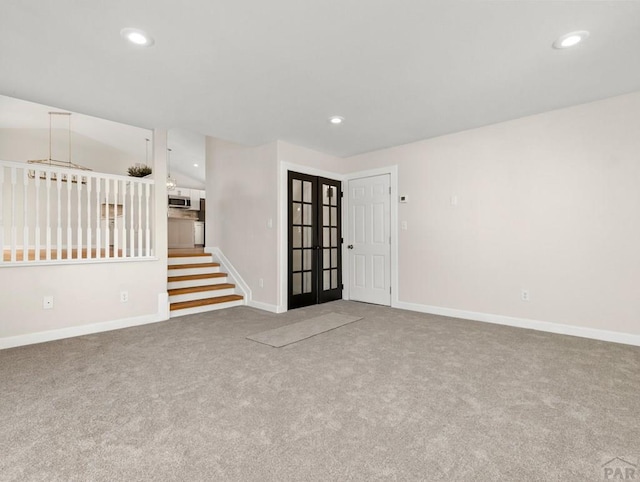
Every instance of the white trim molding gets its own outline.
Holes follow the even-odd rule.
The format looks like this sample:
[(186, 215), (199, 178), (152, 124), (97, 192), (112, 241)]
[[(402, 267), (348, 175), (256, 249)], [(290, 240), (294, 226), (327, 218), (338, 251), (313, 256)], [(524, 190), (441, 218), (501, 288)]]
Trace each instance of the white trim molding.
[(284, 311), (280, 311), (278, 306), (276, 305), (266, 303), (252, 300), (247, 301), (247, 306), (273, 313), (281, 313)]
[(168, 312), (168, 296), (166, 292), (158, 294), (158, 313), (107, 321), (84, 325), (63, 328), (39, 332), (0, 338), (0, 350), (22, 346), (93, 334), (148, 324), (165, 321), (169, 319)]
[[(34, 266), (49, 266), (72, 265), (104, 264), (123, 263), (132, 263), (154, 261), (158, 261), (161, 259), (153, 255), (149, 257), (131, 258), (115, 258), (113, 257), (96, 259), (98, 258), (67, 259), (46, 261), (34, 261), (24, 262), (20, 261), (14, 262), (8, 261), (0, 263), (0, 269), (5, 268), (22, 268)], [(6, 252), (10, 250), (8, 247), (3, 250)], [(67, 247), (61, 249), (63, 252), (67, 250)]]
[(211, 254), (222, 266), (223, 270), (227, 272), (243, 295), (244, 299), (244, 304), (251, 307), (265, 311), (275, 313), (280, 313), (282, 312), (279, 306), (271, 304), (253, 300), (252, 295), (252, 291), (242, 277), (229, 260), (218, 247), (205, 247), (204, 249), (205, 253)]
[(640, 346), (640, 335), (564, 324), (551, 322), (476, 312), (398, 301), (391, 306), (401, 309), (468, 320), (483, 322), (552, 333), (592, 339), (636, 346)]
[(252, 300), (252, 292), (248, 285), (226, 256), (222, 252), (219, 247), (205, 247), (204, 252), (212, 255), (221, 264), (224, 269), (233, 279), (236, 285), (241, 292), (247, 304)]
[(170, 317), (170, 305), (168, 291), (163, 293), (159, 293), (158, 298), (158, 316), (163, 320), (168, 320)]

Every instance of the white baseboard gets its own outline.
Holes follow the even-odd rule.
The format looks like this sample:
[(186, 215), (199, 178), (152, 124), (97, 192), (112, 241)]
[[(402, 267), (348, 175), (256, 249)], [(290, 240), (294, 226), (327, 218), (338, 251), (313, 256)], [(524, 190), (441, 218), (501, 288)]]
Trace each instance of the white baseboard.
[(274, 313), (281, 313), (285, 311), (278, 306), (262, 302), (256, 301), (252, 299), (252, 291), (239, 273), (218, 247), (204, 247), (205, 252), (213, 255), (221, 264), (243, 294), (247, 306)]
[(158, 293), (158, 313), (84, 325), (51, 330), (8, 337), (0, 338), (0, 350), (5, 349), (63, 339), (131, 327), (169, 320), (169, 314), (168, 293)]
[(394, 308), (463, 319), (490, 323), (560, 334), (630, 345), (640, 346), (640, 335), (563, 324), (543, 321), (476, 312), (398, 301), (393, 304)]
[(235, 268), (218, 247), (205, 247), (203, 252), (213, 255), (220, 263), (233, 280), (238, 288), (242, 293), (243, 296), (247, 303), (252, 299), (252, 292), (248, 285), (243, 279)]
[(22, 346), (41, 343), (63, 339), (98, 333), (142, 325), (165, 321), (167, 319), (155, 314), (116, 320), (86, 325), (65, 328), (2, 338), (0, 338), (0, 350)]
[(170, 317), (170, 305), (168, 292), (158, 293), (158, 317), (162, 320), (168, 320)]
[(248, 306), (256, 308), (261, 310), (266, 311), (273, 313), (279, 313), (282, 311), (279, 311), (279, 307), (276, 305), (250, 300), (247, 304)]

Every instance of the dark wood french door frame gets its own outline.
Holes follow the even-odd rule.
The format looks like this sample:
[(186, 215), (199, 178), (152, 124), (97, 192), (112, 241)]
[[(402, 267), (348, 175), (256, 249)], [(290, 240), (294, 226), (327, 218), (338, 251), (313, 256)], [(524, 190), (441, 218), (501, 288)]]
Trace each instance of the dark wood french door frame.
[(335, 300), (342, 298), (342, 241), (341, 223), (342, 193), (340, 181), (289, 171), (288, 180), (288, 308), (292, 309)]

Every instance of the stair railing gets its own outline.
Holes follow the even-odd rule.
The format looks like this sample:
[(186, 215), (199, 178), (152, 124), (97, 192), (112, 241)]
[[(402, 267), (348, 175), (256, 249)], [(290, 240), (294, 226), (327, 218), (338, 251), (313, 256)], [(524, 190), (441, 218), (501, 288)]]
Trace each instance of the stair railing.
[(54, 263), (59, 264), (133, 260), (153, 257), (153, 243), (151, 227), (151, 201), (155, 182), (150, 179), (129, 177), (53, 166), (7, 161), (0, 161), (0, 247), (2, 251), (0, 266), (7, 266)]

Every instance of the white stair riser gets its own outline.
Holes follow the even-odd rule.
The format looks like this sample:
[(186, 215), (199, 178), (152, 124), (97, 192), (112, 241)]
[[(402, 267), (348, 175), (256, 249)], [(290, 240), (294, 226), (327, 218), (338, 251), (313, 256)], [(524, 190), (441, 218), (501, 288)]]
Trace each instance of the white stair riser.
[(191, 264), (209, 263), (213, 262), (212, 256), (208, 255), (202, 255), (204, 256), (182, 257), (174, 257), (168, 258), (168, 265)]
[(193, 275), (202, 274), (216, 273), (220, 272), (220, 267), (203, 267), (201, 268), (192, 268), (176, 269), (172, 269), (168, 270), (168, 276), (172, 277), (175, 276)]
[(227, 277), (218, 277), (216, 278), (209, 278), (193, 280), (179, 281), (172, 281), (167, 284), (168, 289), (186, 288), (191, 287), (211, 285), (225, 283), (227, 283)]
[(233, 301), (209, 305), (201, 306), (179, 310), (175, 310), (171, 311), (170, 317), (172, 318), (181, 316), (186, 315), (218, 310), (237, 306), (241, 306), (245, 304), (244, 300), (236, 300), (238, 301)]
[(223, 289), (189, 293), (178, 295), (169, 296), (169, 302), (172, 303), (210, 298), (221, 296), (225, 296), (235, 294), (235, 288), (228, 288), (227, 289)]

